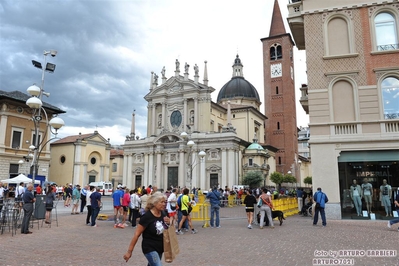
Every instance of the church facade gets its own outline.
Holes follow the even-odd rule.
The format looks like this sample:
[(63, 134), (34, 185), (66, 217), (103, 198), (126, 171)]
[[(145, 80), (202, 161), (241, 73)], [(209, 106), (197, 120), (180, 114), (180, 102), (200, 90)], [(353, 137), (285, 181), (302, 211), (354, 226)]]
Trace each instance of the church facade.
[(185, 63), (183, 76), (180, 72), (180, 62), (176, 59), (174, 75), (167, 79), (165, 75), (165, 66), (161, 72), (160, 85), (156, 74), (152, 72), (150, 92), (144, 97), (148, 104), (147, 138), (137, 139), (134, 133), (134, 115), (133, 113), (132, 129), (123, 146), (124, 156), (123, 183), (130, 187), (146, 186), (151, 185), (163, 189), (170, 187), (194, 187), (206, 190), (213, 186), (230, 187), (241, 183), (244, 173), (252, 170), (261, 172), (265, 179), (265, 184), (273, 185), (267, 179), (268, 173), (275, 170), (275, 162), (274, 157), (276, 150), (272, 146), (264, 150), (262, 146), (255, 152), (246, 149), (264, 135), (264, 124), (267, 118), (259, 111), (261, 103), (256, 89), (243, 77), (243, 66), (238, 54), (234, 61), (232, 79), (223, 86), (218, 95), (216, 103), (211, 101), (211, 94), (216, 90), (208, 84), (207, 62), (204, 66), (203, 82), (199, 83), (199, 67), (194, 65), (194, 79), (189, 78), (189, 65)]

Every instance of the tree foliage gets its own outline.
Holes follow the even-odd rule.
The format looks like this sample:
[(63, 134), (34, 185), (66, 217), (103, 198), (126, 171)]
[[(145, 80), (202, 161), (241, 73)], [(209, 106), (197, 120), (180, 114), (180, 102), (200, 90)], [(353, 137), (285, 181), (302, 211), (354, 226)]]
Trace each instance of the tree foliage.
[(243, 178), (243, 182), (242, 180), (243, 185), (247, 185), (251, 188), (255, 188), (260, 186), (260, 185), (263, 181), (263, 176), (261, 172), (257, 171), (253, 171), (246, 173), (246, 174)]
[(296, 183), (297, 181), (295, 177), (290, 174), (288, 174), (284, 175), (278, 172), (273, 172), (270, 176), (270, 180), (277, 185), (279, 191), (281, 188), (281, 184), (284, 183)]
[(312, 185), (312, 177), (311, 176), (308, 176), (304, 179), (304, 183), (310, 185)]

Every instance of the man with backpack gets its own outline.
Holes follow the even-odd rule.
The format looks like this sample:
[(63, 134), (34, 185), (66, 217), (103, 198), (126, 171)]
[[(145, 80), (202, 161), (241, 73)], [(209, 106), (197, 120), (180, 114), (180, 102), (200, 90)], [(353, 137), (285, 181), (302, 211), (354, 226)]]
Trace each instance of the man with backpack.
[(316, 204), (314, 218), (313, 223), (314, 227), (316, 224), (317, 226), (319, 211), (322, 219), (322, 224), (324, 228), (326, 225), (325, 209), (325, 205), (328, 201), (328, 199), (327, 195), (323, 192), (322, 193), (322, 189), (319, 187), (313, 197), (314, 201)]
[(220, 202), (221, 196), (217, 189), (217, 187), (215, 187), (211, 190), (213, 191), (208, 192), (206, 198), (209, 199), (211, 205), (210, 210), (210, 227), (213, 228), (214, 228), (214, 216), (216, 216), (216, 228), (220, 228), (220, 216), (219, 218)]

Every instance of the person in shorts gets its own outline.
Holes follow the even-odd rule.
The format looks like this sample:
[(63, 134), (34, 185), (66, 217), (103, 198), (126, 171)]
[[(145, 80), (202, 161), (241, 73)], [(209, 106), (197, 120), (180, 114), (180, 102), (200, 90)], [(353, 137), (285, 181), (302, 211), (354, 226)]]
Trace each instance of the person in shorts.
[(45, 207), (46, 211), (45, 216), (45, 222), (46, 224), (50, 224), (51, 222), (50, 218), (53, 207), (54, 200), (56, 199), (56, 195), (53, 190), (53, 186), (49, 185), (47, 188), (46, 192), (45, 201)]
[(114, 210), (114, 227), (123, 227), (122, 223), (121, 225), (121, 220), (123, 213), (122, 203), (124, 192), (122, 188), (122, 185), (118, 185), (117, 188), (117, 190), (112, 194)]
[(247, 228), (250, 229), (252, 229), (252, 225), (254, 214), (254, 207), (257, 203), (257, 201), (251, 190), (250, 189), (246, 191), (247, 195), (244, 200), (244, 201), (246, 212), (248, 224)]
[(177, 190), (176, 188), (173, 188), (167, 200), (167, 207), (168, 215), (170, 219), (170, 224), (171, 226), (175, 226), (177, 203), (177, 198), (176, 194)]
[(181, 208), (183, 216), (181, 221), (180, 221), (177, 234), (181, 235), (184, 234), (181, 230), (183, 223), (184, 225), (185, 220), (188, 220), (188, 223), (192, 234), (196, 234), (198, 232), (197, 231), (192, 225), (191, 218), (189, 210), (189, 206), (190, 208), (191, 206), (190, 198), (188, 194), (190, 189), (186, 188), (183, 191), (183, 195), (181, 200), (181, 204), (182, 208)]

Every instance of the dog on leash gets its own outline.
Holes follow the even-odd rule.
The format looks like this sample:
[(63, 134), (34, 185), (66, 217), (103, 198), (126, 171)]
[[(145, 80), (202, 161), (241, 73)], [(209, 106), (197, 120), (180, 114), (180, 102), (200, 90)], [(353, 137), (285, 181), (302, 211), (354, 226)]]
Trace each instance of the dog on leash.
[[(279, 222), (280, 222), (280, 226), (282, 225), (283, 221), (284, 219), (285, 221), (284, 213), (282, 211), (276, 210), (277, 211), (272, 211), (272, 219), (277, 218), (278, 218)], [(259, 211), (257, 215), (257, 221), (259, 225), (260, 223), (260, 219), (261, 215)], [(267, 215), (265, 215), (265, 226), (267, 226), (269, 225), (269, 221), (268, 220)]]

